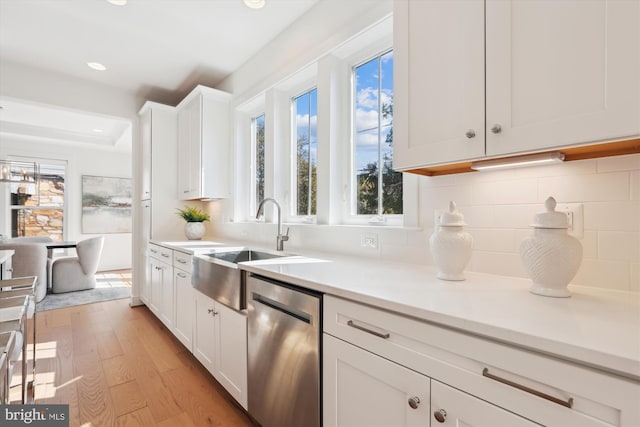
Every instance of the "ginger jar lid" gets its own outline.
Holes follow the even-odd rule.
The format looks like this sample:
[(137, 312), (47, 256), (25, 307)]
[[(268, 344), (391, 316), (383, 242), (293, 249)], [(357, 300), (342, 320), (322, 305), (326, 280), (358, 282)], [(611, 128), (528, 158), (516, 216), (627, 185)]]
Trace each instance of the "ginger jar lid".
[(564, 213), (555, 211), (557, 203), (553, 197), (548, 197), (545, 202), (545, 207), (546, 211), (535, 214), (534, 219), (534, 223), (530, 226), (536, 228), (557, 229), (569, 229), (567, 217)]
[(443, 212), (439, 219), (438, 225), (443, 226), (462, 226), (466, 225), (463, 214), (458, 211), (456, 205), (454, 201), (450, 201), (449, 206), (449, 212)]

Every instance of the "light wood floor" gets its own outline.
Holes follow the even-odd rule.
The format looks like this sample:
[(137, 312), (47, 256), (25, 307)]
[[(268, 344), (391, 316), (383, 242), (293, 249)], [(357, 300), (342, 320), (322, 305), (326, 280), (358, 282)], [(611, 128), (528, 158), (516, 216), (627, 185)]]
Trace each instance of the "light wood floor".
[(37, 313), (37, 359), (36, 403), (64, 403), (70, 405), (70, 426), (158, 426), (162, 427), (251, 426), (251, 422), (244, 412), (191, 354), (167, 330), (145, 306), (130, 308), (128, 299), (124, 299), (42, 312)]

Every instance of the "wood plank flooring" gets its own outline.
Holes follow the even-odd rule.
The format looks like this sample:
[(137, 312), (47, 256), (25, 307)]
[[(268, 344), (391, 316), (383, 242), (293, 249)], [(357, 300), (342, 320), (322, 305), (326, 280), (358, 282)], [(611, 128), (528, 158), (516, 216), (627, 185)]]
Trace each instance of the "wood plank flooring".
[(253, 425), (247, 415), (205, 369), (173, 336), (145, 306), (130, 308), (128, 298), (37, 313), (36, 380), (36, 403), (64, 403), (70, 405), (70, 426), (92, 427), (105, 426), (136, 426), (187, 427), (222, 426), (229, 427)]

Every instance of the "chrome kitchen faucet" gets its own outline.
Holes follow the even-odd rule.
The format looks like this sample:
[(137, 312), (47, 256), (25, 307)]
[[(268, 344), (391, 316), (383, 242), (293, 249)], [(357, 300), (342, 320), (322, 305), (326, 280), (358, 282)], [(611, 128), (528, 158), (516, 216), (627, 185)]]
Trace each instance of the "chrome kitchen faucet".
[(289, 240), (289, 229), (287, 226), (287, 231), (285, 235), (282, 234), (281, 211), (281, 207), (275, 199), (271, 198), (264, 198), (260, 203), (257, 209), (256, 215), (256, 219), (259, 219), (261, 211), (265, 202), (270, 201), (274, 203), (277, 209), (277, 233), (276, 242), (277, 240), (276, 249), (278, 251), (283, 251), (284, 242)]

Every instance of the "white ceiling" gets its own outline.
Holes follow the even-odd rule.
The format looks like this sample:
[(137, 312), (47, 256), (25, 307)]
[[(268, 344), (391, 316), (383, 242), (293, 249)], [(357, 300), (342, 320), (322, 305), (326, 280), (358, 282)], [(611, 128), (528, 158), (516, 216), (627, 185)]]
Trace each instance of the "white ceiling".
[[(145, 99), (152, 99), (163, 94), (179, 99), (198, 83), (214, 87), (320, 0), (267, 0), (264, 9), (254, 10), (246, 7), (242, 0), (129, 0), (127, 6), (114, 6), (106, 0), (0, 0), (0, 60), (54, 72), (127, 90)], [(50, 111), (46, 106), (22, 103), (18, 100), (1, 98), (0, 131), (42, 137), (117, 146), (123, 124), (117, 119), (102, 117), (82, 117), (84, 112)], [(85, 64), (91, 61), (99, 62), (108, 67), (106, 71), (94, 71)]]

